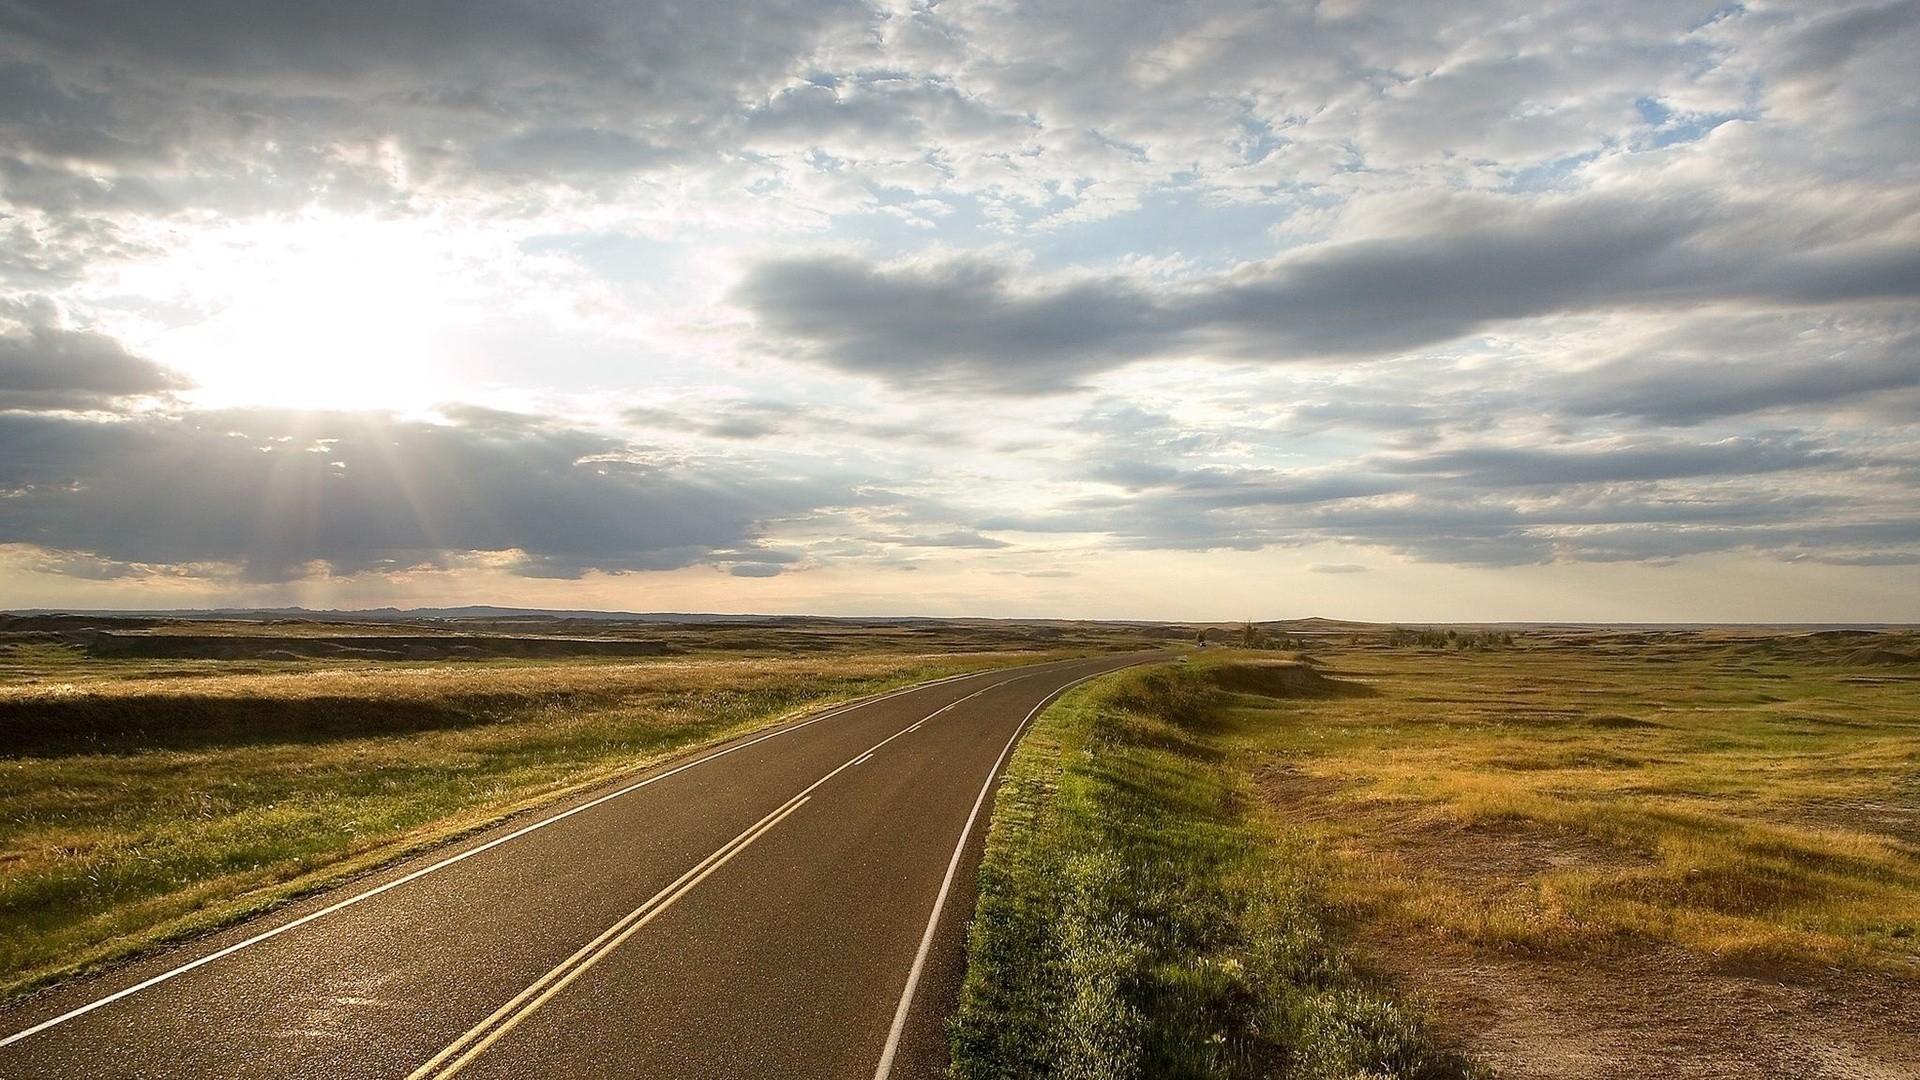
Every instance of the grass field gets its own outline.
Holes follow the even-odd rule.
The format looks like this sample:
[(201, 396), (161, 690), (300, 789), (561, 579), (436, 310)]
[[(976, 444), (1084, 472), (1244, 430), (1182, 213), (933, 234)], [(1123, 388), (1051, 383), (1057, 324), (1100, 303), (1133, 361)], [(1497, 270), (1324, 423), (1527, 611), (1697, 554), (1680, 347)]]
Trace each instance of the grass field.
[(12, 990), (242, 915), (601, 777), (825, 703), (942, 675), (1047, 657), (1044, 650), (924, 652), (905, 641), (888, 648), (829, 650), (795, 658), (712, 655), (634, 661), (576, 660), (428, 663), (99, 659), (67, 645), (26, 640), (0, 650), (0, 985)]
[[(1285, 651), (1210, 647), (1179, 662), (1097, 680), (1046, 711), (1014, 756), (989, 833), (961, 1012), (952, 1029), (957, 1077), (1185, 1077), (1724, 1076), (1897, 1076), (1920, 1056), (1920, 638), (1901, 633), (1515, 628), (1403, 629), (1309, 620), (1280, 627), (1212, 627), (1212, 639), (1286, 644)], [(777, 623), (729, 627), (217, 624), (122, 626), (105, 638), (81, 619), (62, 617), (0, 629), (0, 983), (13, 990), (240, 916), (600, 778), (822, 703), (959, 671), (1162, 641), (1191, 630), (1059, 625)], [(658, 649), (660, 656), (608, 656), (606, 648)], [(437, 660), (375, 659), (438, 648)]]
[(1328, 894), (1344, 930), (1373, 965), (1428, 1001), (1449, 1038), (1515, 1075), (1586, 1077), (1646, 1066), (1676, 1076), (1895, 1076), (1920, 1057), (1920, 672), (1912, 636), (1663, 634), (1534, 634), (1502, 646), (1353, 637), (1314, 649), (1321, 669), (1367, 688), (1364, 694), (1276, 699), (1237, 695), (1220, 716), (1280, 845), (1307, 841), (1328, 854)]
[[(1912, 972), (1920, 960), (1920, 679), (1896, 670), (1863, 669), (1764, 643), (1455, 650), (1375, 649), (1327, 655), (1327, 662), (1375, 691), (1364, 697), (1239, 706), (1236, 722), (1247, 748), (1262, 755), (1262, 784), (1275, 799), (1306, 815), (1350, 857), (1342, 892), (1358, 908), (1484, 943), (1585, 950), (1619, 937), (1655, 939), (1717, 958), (1869, 966)], [(1422, 855), (1437, 847), (1451, 852), (1443, 866)]]
[(1254, 809), (1244, 762), (1229, 750), (1235, 731), (1222, 722), (1230, 685), (1261, 694), (1274, 688), (1227, 657), (1218, 655), (1112, 676), (1069, 696), (1046, 713), (1017, 752), (999, 796), (984, 861), (961, 1009), (953, 1024), (954, 1076), (978, 1080), (991, 1077), (1457, 1077), (1470, 1073), (1464, 1062), (1432, 1049), (1418, 1020), (1350, 967), (1323, 927), (1324, 860), (1308, 844), (1274, 843)]
[(1614, 1076), (1631, 1069), (1672, 1076), (1897, 1076), (1920, 1054), (1920, 648), (1910, 636), (1569, 632), (1385, 632), (1321, 632), (1304, 664), (1288, 653), (1212, 648), (1182, 663), (1105, 680), (1050, 709), (1015, 756), (989, 838), (962, 1011), (953, 1028), (957, 1077)]

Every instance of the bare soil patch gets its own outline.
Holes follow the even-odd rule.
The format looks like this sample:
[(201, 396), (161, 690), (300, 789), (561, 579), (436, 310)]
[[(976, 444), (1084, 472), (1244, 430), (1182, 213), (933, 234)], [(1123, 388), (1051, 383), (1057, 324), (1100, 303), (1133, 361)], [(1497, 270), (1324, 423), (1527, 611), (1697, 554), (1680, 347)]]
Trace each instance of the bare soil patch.
[(1604, 953), (1567, 957), (1487, 951), (1418, 933), (1361, 943), (1364, 962), (1414, 994), (1426, 1007), (1440, 1038), (1502, 1076), (1575, 1080), (1604, 1080), (1633, 1075), (1675, 1078), (1764, 1078), (1768, 1080), (1913, 1078), (1920, 1063), (1920, 986), (1890, 975), (1811, 970), (1729, 971), (1677, 948), (1633, 943)]

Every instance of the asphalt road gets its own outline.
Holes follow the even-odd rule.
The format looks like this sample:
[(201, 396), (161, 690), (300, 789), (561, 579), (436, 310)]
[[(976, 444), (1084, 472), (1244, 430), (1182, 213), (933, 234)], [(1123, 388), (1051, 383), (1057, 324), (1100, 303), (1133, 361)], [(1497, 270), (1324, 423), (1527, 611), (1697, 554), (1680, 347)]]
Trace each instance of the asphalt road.
[(996, 777), (1020, 728), (1037, 707), (1074, 682), (1145, 659), (1135, 654), (986, 672), (933, 683), (779, 727), (608, 785), (471, 839), (142, 962), (36, 996), (0, 1014), (0, 1077), (465, 1077), (906, 1078), (939, 1076), (947, 1060), (943, 1025), (957, 998), (977, 863)]

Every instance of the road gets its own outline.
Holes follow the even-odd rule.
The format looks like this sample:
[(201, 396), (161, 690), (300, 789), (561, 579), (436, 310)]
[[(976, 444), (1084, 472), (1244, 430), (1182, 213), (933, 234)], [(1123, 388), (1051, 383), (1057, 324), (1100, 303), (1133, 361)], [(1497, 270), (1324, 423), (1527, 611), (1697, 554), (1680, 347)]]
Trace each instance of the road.
[(35, 996), (0, 1015), (0, 1078), (197, 1077), (690, 1077), (932, 1077), (946, 1067), (944, 1020), (957, 1000), (977, 864), (996, 778), (1024, 723), (1042, 704), (1074, 683), (1152, 655), (1132, 654), (992, 671), (931, 683), (780, 726), (613, 783), (471, 839), (141, 962)]

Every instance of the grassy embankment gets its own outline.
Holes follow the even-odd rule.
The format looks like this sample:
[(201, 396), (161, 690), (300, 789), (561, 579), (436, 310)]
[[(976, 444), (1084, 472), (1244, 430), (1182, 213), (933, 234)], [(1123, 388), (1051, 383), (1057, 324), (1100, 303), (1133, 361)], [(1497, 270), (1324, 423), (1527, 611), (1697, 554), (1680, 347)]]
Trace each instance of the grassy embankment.
[(1274, 829), (1254, 803), (1234, 703), (1295, 688), (1266, 679), (1247, 684), (1227, 658), (1214, 654), (1183, 664), (1122, 673), (1071, 693), (1042, 716), (1017, 753), (998, 797), (984, 862), (962, 1006), (952, 1028), (957, 1077), (1444, 1077), (1466, 1075), (1466, 1066), (1429, 1048), (1418, 1020), (1349, 967), (1322, 927), (1325, 864), (1314, 848)]
[(1335, 896), (1376, 940), (1410, 929), (1483, 948), (1575, 955), (1645, 942), (1675, 947), (1717, 963), (1823, 965), (1912, 974), (1920, 971), (1920, 673), (1911, 666), (1865, 667), (1843, 650), (1820, 650), (1816, 639), (1513, 647), (1479, 652), (1375, 648), (1326, 655), (1327, 662), (1377, 691), (1366, 697), (1242, 705), (1233, 721), (1258, 762), (1265, 800), (1338, 852)]
[(66, 649), (28, 646), (11, 650), (0, 665), (0, 989), (12, 990), (242, 916), (594, 780), (830, 702), (957, 672), (1045, 658), (1037, 654), (832, 654), (809, 658), (403, 664), (254, 663), (242, 672), (218, 662), (125, 663), (94, 660)]

